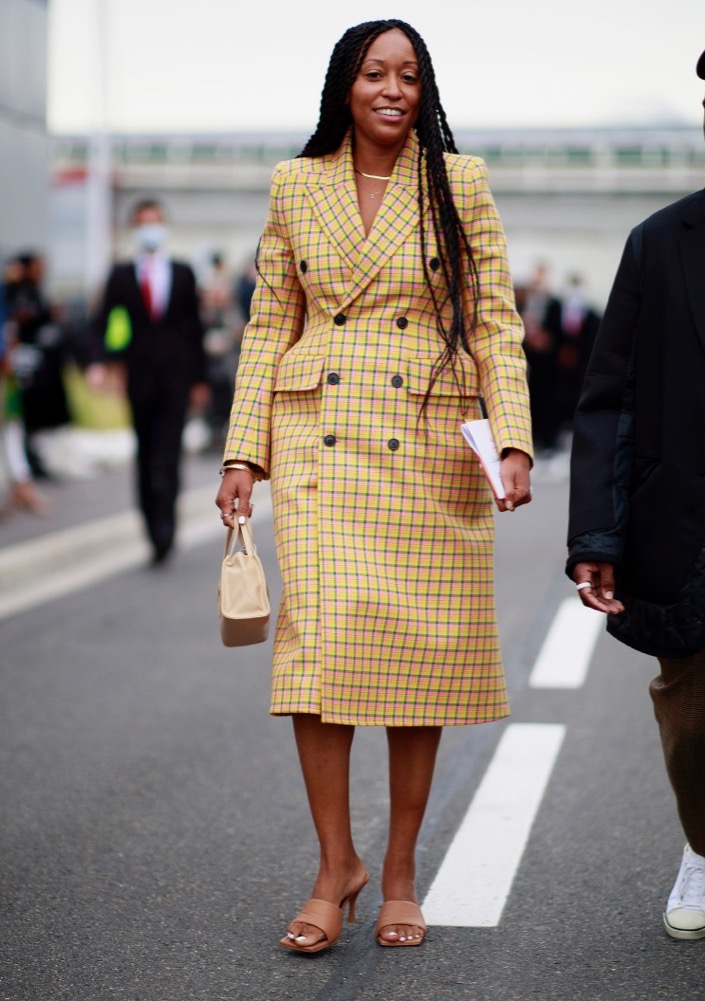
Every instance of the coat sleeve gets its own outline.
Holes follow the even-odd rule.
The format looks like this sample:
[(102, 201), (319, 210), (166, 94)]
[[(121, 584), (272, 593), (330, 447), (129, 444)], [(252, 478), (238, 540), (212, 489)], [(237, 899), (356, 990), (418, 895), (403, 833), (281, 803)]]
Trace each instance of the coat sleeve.
[(190, 340), (192, 363), (190, 368), (192, 385), (200, 383), (204, 384), (208, 382), (207, 363), (204, 341), (205, 330), (203, 325), (196, 279), (193, 269), (188, 265), (183, 264), (183, 269), (185, 288), (184, 316)]
[(603, 561), (622, 566), (625, 528), (631, 480), (633, 445), (633, 398), (634, 356), (641, 303), (640, 272), (639, 262), (642, 231), (641, 226), (633, 230), (625, 247), (587, 369), (580, 400), (575, 414), (572, 449), (568, 540), (569, 554), (566, 571), (569, 575), (576, 563), (586, 561)]
[[(458, 157), (459, 165), (464, 162), (459, 185), (461, 196), (456, 202), (470, 243), (477, 270), (479, 293), (474, 334), (471, 344), (472, 352), (478, 368), (480, 383), (496, 445), (500, 453), (507, 448), (519, 449), (532, 456), (533, 452), (525, 355), (523, 349), (524, 326), (516, 310), (513, 284), (509, 267), (504, 230), (489, 187), (486, 165), (480, 160), (472, 157), (469, 170), (467, 157)], [(467, 309), (472, 316), (473, 305), (468, 294)]]
[(268, 215), (258, 249), (257, 259), (258, 275), (251, 306), (251, 317), (244, 334), (236, 378), (236, 386), (224, 459), (246, 461), (257, 465), (268, 479), (270, 467), (270, 427), (274, 388), (278, 366), (283, 355), (301, 337), (305, 316), (305, 294), (299, 281), (287, 225), (285, 175), (280, 165), (273, 174)]

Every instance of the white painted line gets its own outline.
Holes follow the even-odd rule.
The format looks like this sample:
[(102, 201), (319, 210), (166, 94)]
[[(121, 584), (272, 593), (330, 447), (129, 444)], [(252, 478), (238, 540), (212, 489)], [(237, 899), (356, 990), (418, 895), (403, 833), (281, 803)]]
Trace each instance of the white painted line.
[[(143, 539), (139, 516), (134, 512), (126, 512), (12, 547), (2, 555), (4, 562), (0, 562), (0, 620), (80, 590), (113, 576), (147, 563), (151, 549)], [(215, 491), (213, 487), (186, 492), (180, 499), (180, 521), (177, 539), (177, 548), (188, 549), (216, 537), (225, 538), (223, 527), (214, 504)], [(257, 498), (253, 513), (254, 524), (271, 516), (271, 496), (267, 491)], [(13, 581), (12, 568), (22, 562), (33, 563), (32, 568), (23, 574), (18, 571)], [(214, 581), (219, 569), (214, 565)]]
[(535, 818), (565, 734), (565, 726), (557, 724), (517, 724), (509, 725), (504, 733), (493, 758), (422, 906), (426, 922), (431, 925), (463, 927), (494, 927), (498, 925)]
[(19, 614), (29, 609), (83, 589), (122, 572), (147, 563), (149, 551), (147, 544), (138, 539), (129, 543), (123, 542), (114, 550), (107, 541), (105, 553), (89, 556), (77, 563), (75, 567), (51, 571), (44, 576), (22, 582), (14, 590), (0, 594), (0, 620)]
[(561, 603), (534, 665), (529, 681), (530, 688), (578, 689), (584, 684), (597, 639), (605, 627), (605, 617), (599, 612), (586, 608), (578, 597), (568, 597)]

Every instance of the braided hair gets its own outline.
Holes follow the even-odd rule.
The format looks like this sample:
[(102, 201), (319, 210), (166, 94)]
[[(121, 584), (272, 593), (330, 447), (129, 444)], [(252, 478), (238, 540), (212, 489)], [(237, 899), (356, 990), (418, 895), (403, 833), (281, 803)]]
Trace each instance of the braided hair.
[[(336, 44), (331, 56), (321, 97), (319, 123), (299, 156), (318, 157), (334, 152), (339, 148), (353, 120), (347, 98), (370, 46), (381, 35), (393, 29), (401, 30), (412, 44), (418, 62), (421, 92), (418, 116), (414, 127), (424, 154), (418, 159), (418, 197), (423, 268), (434, 306), (438, 331), (444, 346), (434, 366), (422, 406), (425, 411), (432, 388), (443, 371), (449, 366), (460, 389), (456, 361), (460, 348), (472, 356), (470, 343), (476, 320), (479, 285), (478, 275), (470, 244), (453, 199), (443, 154), (458, 152), (441, 103), (431, 58), (423, 38), (406, 22), (396, 19), (386, 19), (366, 22), (348, 29)], [(424, 203), (426, 197), (441, 270), (445, 280), (446, 296), (439, 302), (429, 271)], [(473, 310), (468, 326), (463, 309), (463, 294), (466, 288), (470, 291)], [(451, 307), (450, 325), (443, 322), (442, 308), (447, 301)]]

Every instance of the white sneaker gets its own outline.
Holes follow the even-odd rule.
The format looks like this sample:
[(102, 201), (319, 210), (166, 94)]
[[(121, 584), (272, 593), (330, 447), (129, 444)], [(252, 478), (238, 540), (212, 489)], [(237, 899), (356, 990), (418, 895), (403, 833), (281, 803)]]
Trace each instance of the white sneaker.
[(705, 858), (695, 853), (686, 844), (679, 872), (667, 904), (664, 920), (666, 931), (673, 938), (687, 940), (699, 939), (705, 937)]

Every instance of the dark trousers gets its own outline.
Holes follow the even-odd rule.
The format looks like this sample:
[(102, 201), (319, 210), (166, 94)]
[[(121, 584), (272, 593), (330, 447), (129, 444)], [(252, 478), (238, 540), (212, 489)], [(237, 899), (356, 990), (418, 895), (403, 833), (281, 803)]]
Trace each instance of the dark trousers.
[(187, 410), (186, 394), (174, 393), (131, 400), (133, 423), (137, 439), (137, 493), (139, 506), (144, 518), (147, 534), (157, 556), (164, 556), (173, 546), (176, 528), (176, 505), (180, 484), (181, 441)]
[(687, 839), (692, 849), (698, 854), (705, 856), (705, 649), (692, 657), (681, 659), (659, 659), (661, 674), (652, 681), (649, 689), (659, 727), (667, 772), (676, 797), (679, 816)]
[(527, 352), (527, 358), (529, 365), (528, 385), (529, 389), (532, 428), (535, 447), (539, 449), (552, 449), (556, 447), (560, 430), (561, 418), (556, 394), (557, 388), (557, 372), (555, 358), (552, 354), (538, 354)]

